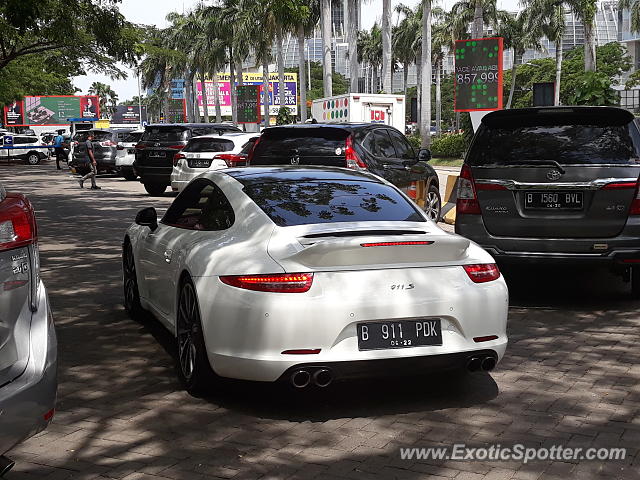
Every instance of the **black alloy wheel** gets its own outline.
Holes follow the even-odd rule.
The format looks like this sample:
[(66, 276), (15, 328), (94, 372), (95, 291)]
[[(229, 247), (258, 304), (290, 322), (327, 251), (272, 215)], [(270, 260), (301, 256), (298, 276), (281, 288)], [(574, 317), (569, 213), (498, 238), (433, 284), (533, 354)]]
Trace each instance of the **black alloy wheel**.
[(135, 320), (141, 320), (143, 315), (144, 311), (141, 305), (138, 286), (136, 270), (132, 246), (128, 240), (124, 247), (123, 256), (123, 277), (124, 303), (125, 309), (131, 318)]

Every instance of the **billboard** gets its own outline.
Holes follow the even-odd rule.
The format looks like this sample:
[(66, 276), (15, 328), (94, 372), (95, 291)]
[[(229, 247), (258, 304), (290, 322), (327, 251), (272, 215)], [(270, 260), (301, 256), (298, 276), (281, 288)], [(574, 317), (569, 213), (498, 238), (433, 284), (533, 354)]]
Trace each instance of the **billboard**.
[(454, 93), (455, 111), (460, 112), (495, 110), (502, 109), (503, 97), (503, 38), (497, 37), (479, 39), (459, 40), (455, 41), (455, 60)]
[(97, 96), (26, 96), (22, 102), (15, 102), (11, 105), (4, 107), (4, 115), (5, 125), (18, 126), (60, 126), (69, 125), (68, 118), (99, 118), (99, 100)]
[(139, 125), (147, 121), (147, 115), (146, 106), (137, 106), (139, 105), (132, 106), (118, 105), (112, 115), (111, 123), (119, 125)]
[[(218, 88), (222, 115), (231, 116), (231, 98), (230, 73), (218, 73)], [(292, 114), (297, 115), (298, 111), (297, 98), (297, 73), (285, 73), (285, 104), (290, 110)], [(274, 72), (269, 74), (269, 102), (270, 106), (269, 111), (271, 115), (277, 115), (280, 105), (278, 74)], [(215, 115), (215, 102), (213, 85), (212, 81), (206, 80), (206, 90), (209, 116)], [(243, 83), (247, 85), (262, 85), (263, 77), (261, 73), (251, 73), (243, 72)], [(204, 113), (202, 96), (202, 82), (197, 81), (196, 86), (197, 98), (200, 114)], [(264, 114), (263, 107), (260, 112)]]
[(260, 114), (261, 87), (257, 85), (239, 85), (237, 88), (238, 114), (238, 123), (260, 123), (261, 119)]

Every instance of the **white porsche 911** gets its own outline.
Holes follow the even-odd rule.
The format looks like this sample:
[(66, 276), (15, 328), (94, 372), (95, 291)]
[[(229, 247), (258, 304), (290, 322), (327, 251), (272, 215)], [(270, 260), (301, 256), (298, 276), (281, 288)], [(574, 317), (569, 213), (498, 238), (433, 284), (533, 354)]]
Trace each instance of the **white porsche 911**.
[(335, 380), (363, 376), (403, 375), (451, 369), (492, 370), (505, 351), (508, 290), (492, 257), (479, 246), (462, 237), (442, 231), (397, 188), (372, 174), (339, 168), (304, 167), (236, 168), (209, 172), (193, 180), (176, 199), (159, 222), (154, 207), (141, 210), (124, 237), (123, 252), (125, 308), (134, 317), (149, 309), (176, 338), (180, 375), (188, 391), (202, 391), (217, 376), (268, 382), (283, 380), (301, 388), (311, 385), (325, 387)]

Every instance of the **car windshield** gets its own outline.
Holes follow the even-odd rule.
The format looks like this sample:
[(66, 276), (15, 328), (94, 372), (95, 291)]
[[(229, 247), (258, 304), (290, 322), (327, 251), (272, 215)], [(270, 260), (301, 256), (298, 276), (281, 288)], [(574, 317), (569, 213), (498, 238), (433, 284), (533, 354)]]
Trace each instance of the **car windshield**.
[(333, 158), (337, 157), (344, 158), (344, 152), (349, 131), (338, 128), (320, 128), (280, 128), (269, 131), (265, 131), (255, 149), (252, 163), (256, 165), (278, 164), (283, 163), (289, 163), (289, 159), (296, 155), (300, 157), (326, 157)]
[(288, 181), (269, 181), (259, 184), (250, 184), (244, 187), (244, 191), (271, 219), (276, 224), (282, 227), (309, 224), (366, 221), (410, 221), (421, 222), (426, 221), (414, 205), (403, 197), (393, 188), (387, 185), (374, 182), (359, 181), (323, 180), (294, 182)]
[(111, 140), (113, 136), (113, 132), (95, 131), (97, 132), (92, 132), (94, 136), (94, 141), (99, 141), (97, 142)]
[(220, 152), (233, 150), (234, 144), (232, 140), (221, 138), (197, 138), (189, 141), (189, 142), (183, 150), (185, 152)]
[(131, 132), (133, 133), (129, 133), (124, 139), (123, 142), (126, 143), (137, 143), (141, 138), (143, 134), (142, 132)]
[(498, 128), (486, 127), (481, 129), (475, 139), (467, 162), (473, 166), (496, 166), (527, 163), (533, 164), (553, 160), (563, 164), (640, 164), (640, 140), (636, 129), (631, 124), (622, 126), (582, 125), (567, 125), (523, 126), (512, 128), (502, 127)]
[(141, 138), (142, 141), (169, 142), (178, 142), (186, 140), (187, 136), (187, 130), (182, 127), (161, 126), (157, 127), (147, 127)]

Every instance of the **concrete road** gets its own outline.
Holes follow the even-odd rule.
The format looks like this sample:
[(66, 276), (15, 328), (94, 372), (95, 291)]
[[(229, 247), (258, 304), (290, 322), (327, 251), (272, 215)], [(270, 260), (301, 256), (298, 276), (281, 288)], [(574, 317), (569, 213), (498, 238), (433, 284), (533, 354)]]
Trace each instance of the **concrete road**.
[[(18, 463), (7, 479), (98, 479), (155, 480), (178, 479), (428, 479), (640, 478), (640, 393), (639, 302), (630, 298), (627, 287), (607, 272), (525, 268), (504, 272), (511, 290), (510, 342), (505, 359), (491, 375), (455, 376), (434, 375), (336, 385), (321, 391), (296, 392), (280, 386), (229, 382), (206, 398), (192, 398), (181, 389), (174, 370), (175, 342), (155, 321), (139, 324), (128, 318), (122, 306), (120, 256), (122, 234), (138, 209), (153, 205), (163, 210), (172, 198), (149, 198), (138, 183), (115, 178), (99, 178), (103, 191), (81, 190), (69, 173), (57, 173), (52, 165), (0, 167), (0, 180), (11, 189), (27, 193), (37, 208), (43, 276), (50, 293), (60, 344), (60, 385), (58, 411), (51, 428), (14, 449), (9, 455)], [(503, 449), (520, 443), (532, 448), (550, 446), (626, 448), (626, 458), (616, 461), (541, 460), (535, 461), (401, 460), (400, 447), (449, 446), (458, 442), (476, 448), (499, 442)]]

